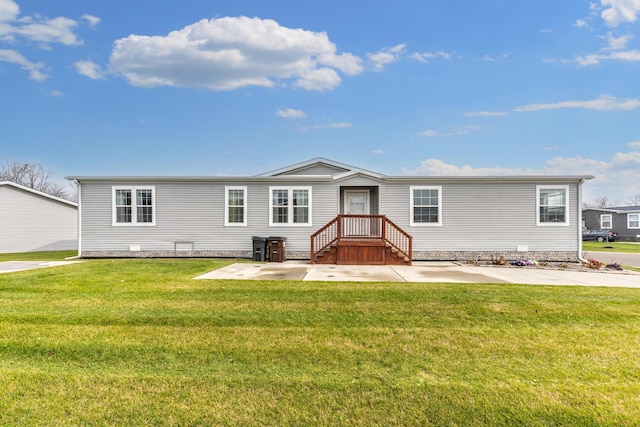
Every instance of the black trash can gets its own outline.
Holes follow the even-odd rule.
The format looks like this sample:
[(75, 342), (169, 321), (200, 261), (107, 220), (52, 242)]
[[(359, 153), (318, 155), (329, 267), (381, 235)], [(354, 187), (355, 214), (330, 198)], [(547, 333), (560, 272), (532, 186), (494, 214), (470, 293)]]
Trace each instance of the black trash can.
[(253, 236), (253, 261), (262, 261), (262, 262), (266, 261), (267, 249), (267, 238), (263, 237)]
[(286, 237), (270, 237), (267, 239), (268, 245), (268, 256), (269, 262), (284, 262), (286, 258), (285, 253)]

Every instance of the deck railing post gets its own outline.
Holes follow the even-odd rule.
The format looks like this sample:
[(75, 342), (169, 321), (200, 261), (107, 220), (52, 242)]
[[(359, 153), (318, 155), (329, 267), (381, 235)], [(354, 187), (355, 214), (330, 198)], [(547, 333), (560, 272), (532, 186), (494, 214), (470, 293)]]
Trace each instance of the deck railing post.
[(387, 227), (386, 216), (382, 216), (381, 218), (382, 230), (382, 240), (386, 242), (387, 241), (387, 237), (386, 229)]

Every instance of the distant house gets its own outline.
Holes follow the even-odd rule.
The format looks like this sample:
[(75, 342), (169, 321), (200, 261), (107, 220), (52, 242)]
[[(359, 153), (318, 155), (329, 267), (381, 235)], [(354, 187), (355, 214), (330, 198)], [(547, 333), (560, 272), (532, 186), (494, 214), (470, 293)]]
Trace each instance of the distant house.
[(77, 250), (78, 226), (78, 213), (77, 204), (9, 181), (1, 181), (0, 186), (0, 253), (27, 252), (59, 250)]
[(253, 257), (253, 236), (286, 238), (286, 257), (290, 259), (311, 259), (313, 263), (376, 264), (409, 263), (413, 260), (454, 260), (485, 259), (495, 256), (518, 259), (578, 260), (581, 250), (581, 188), (583, 182), (593, 176), (457, 176), (389, 176), (324, 158), (317, 158), (254, 176), (178, 177), (101, 177), (81, 176), (67, 177), (79, 183), (80, 236), (79, 254), (84, 257)]
[(606, 229), (614, 231), (618, 234), (618, 239), (629, 240), (640, 240), (640, 206), (627, 206), (623, 207), (601, 208), (587, 208), (583, 209), (583, 224), (586, 229)]

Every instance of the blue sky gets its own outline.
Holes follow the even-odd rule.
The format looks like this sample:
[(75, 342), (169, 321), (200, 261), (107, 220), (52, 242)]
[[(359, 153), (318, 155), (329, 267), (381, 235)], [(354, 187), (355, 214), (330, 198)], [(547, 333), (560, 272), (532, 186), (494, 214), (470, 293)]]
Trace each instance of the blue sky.
[(640, 0), (486, 0), (475, 2), (458, 0), (334, 1), (158, 1), (0, 0), (0, 161), (40, 162), (60, 179), (68, 175), (253, 175), (320, 156), (390, 175), (464, 175), (589, 174), (597, 177), (584, 185), (585, 202), (602, 197), (623, 204), (640, 193)]

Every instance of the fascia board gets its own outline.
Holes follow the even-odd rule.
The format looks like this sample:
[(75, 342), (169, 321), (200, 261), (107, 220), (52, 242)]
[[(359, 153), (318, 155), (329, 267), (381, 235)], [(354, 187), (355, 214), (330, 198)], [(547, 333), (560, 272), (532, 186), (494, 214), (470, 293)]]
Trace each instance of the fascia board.
[(4, 185), (16, 188), (17, 189), (26, 192), (58, 202), (66, 204), (77, 208), (78, 204), (76, 203), (44, 192), (9, 181), (1, 181), (0, 186)]

